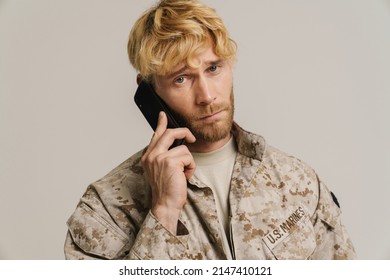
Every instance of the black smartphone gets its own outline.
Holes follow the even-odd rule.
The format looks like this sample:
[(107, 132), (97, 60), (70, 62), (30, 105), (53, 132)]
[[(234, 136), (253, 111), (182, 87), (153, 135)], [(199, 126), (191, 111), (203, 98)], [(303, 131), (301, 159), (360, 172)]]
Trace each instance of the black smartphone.
[[(176, 128), (180, 127), (179, 123), (175, 119), (172, 114), (170, 108), (166, 104), (157, 94), (153, 88), (151, 84), (144, 81), (141, 81), (136, 91), (134, 98), (135, 103), (142, 113), (154, 131), (156, 130), (160, 111), (164, 111), (167, 117), (168, 121), (168, 128)], [(184, 139), (176, 139), (173, 144), (170, 148), (180, 145), (184, 143)]]

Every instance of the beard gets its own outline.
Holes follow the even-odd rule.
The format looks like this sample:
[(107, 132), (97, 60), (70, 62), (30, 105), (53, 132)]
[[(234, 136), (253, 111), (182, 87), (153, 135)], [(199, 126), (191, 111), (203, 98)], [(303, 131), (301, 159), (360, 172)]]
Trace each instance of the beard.
[[(232, 87), (229, 102), (226, 102), (218, 104), (211, 103), (210, 105), (199, 107), (198, 111), (192, 114), (184, 114), (173, 112), (174, 116), (178, 122), (182, 127), (187, 127), (191, 131), (198, 141), (206, 142), (211, 143), (216, 142), (226, 137), (230, 134), (233, 122), (234, 110), (234, 98), (233, 89)], [(223, 111), (227, 113), (223, 119), (218, 119), (206, 124), (199, 119), (205, 116), (211, 115), (221, 111)]]

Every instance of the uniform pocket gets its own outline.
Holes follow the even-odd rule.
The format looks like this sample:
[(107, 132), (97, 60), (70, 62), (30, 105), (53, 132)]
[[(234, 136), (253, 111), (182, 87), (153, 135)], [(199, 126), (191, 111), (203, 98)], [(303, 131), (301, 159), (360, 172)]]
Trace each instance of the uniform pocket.
[(300, 260), (309, 259), (313, 253), (316, 247), (315, 232), (312, 224), (306, 215), (305, 218), (300, 221), (295, 226), (295, 227), (288, 232), (281, 230), (277, 233), (281, 236), (280, 242), (275, 243), (275, 246), (271, 248), (266, 242), (268, 248), (272, 253), (275, 259), (286, 260)]
[(67, 222), (69, 230), (75, 244), (86, 253), (98, 256), (107, 259), (115, 259), (128, 242), (130, 240), (123, 231), (116, 225), (108, 222), (97, 214), (96, 212), (85, 204), (80, 204)]

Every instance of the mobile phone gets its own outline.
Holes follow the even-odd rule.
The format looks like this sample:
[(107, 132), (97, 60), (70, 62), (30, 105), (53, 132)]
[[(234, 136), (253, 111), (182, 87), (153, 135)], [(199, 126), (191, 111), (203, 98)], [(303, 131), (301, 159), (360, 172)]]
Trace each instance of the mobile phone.
[[(158, 120), (160, 111), (164, 111), (167, 117), (168, 121), (167, 128), (179, 128), (180, 126), (172, 114), (170, 109), (167, 105), (157, 94), (153, 88), (151, 84), (144, 81), (141, 81), (136, 91), (134, 98), (135, 103), (142, 113), (151, 127), (155, 131), (157, 127)], [(184, 139), (176, 139), (173, 144), (170, 148), (172, 148), (179, 145), (184, 144)]]

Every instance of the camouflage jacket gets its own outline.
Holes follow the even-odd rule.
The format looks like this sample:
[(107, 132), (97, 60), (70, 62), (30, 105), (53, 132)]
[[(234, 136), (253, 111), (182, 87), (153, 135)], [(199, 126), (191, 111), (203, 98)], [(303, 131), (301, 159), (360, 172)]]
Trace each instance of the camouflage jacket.
[[(238, 259), (350, 259), (355, 258), (354, 248), (341, 221), (340, 210), (332, 194), (308, 165), (266, 144), (263, 138), (243, 130), (234, 123), (233, 132), (238, 148), (238, 152), (232, 175), (229, 199), (230, 205), (230, 228), (229, 239), (233, 258)], [(81, 199), (75, 211), (68, 221), (68, 232), (65, 244), (65, 255), (68, 259), (226, 259), (227, 255), (223, 248), (221, 236), (222, 231), (217, 214), (212, 190), (193, 176), (188, 182), (188, 190), (187, 201), (181, 213), (178, 225), (177, 235), (173, 235), (160, 224), (150, 211), (151, 203), (151, 195), (150, 188), (146, 182), (140, 162), (141, 150), (100, 180), (90, 185)]]

